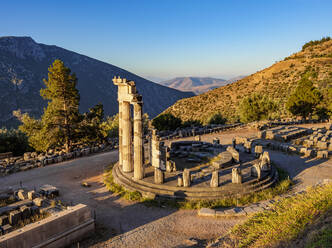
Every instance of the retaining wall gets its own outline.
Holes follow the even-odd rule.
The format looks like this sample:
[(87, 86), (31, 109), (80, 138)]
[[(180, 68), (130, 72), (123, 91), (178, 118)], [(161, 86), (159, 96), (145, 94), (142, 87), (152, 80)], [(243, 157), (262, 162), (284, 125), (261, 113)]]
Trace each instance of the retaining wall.
[(94, 232), (95, 225), (90, 209), (85, 205), (79, 204), (63, 211), (52, 215), (49, 217), (38, 222), (30, 224), (22, 228), (9, 233), (0, 237), (0, 248), (29, 248), (33, 247), (54, 248), (65, 247), (81, 239), (88, 234)]

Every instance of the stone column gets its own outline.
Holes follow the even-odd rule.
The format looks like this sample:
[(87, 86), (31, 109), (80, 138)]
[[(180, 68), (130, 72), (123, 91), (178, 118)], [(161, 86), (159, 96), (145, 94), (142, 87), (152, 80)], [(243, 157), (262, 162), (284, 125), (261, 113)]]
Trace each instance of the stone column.
[(153, 130), (152, 134), (151, 143), (151, 147), (152, 151), (151, 152), (152, 156), (152, 160), (151, 162), (152, 166), (156, 168), (160, 168), (161, 166), (160, 156), (161, 156), (160, 146), (160, 142), (158, 136), (156, 134), (156, 130)]
[(143, 142), (143, 134), (142, 113), (142, 103), (134, 103), (134, 179), (139, 179), (137, 180), (143, 179), (144, 175), (144, 170), (143, 163), (144, 165)]
[(133, 170), (132, 155), (132, 126), (130, 116), (130, 103), (124, 101), (122, 104), (122, 151), (123, 171), (126, 172), (132, 172)]
[(162, 170), (158, 168), (154, 168), (154, 183), (159, 184), (163, 184), (164, 180), (164, 174)]
[(120, 168), (123, 168), (123, 163), (122, 158), (123, 160), (122, 151), (123, 151), (122, 146), (123, 146), (122, 139), (122, 120), (123, 122), (122, 117), (122, 103), (123, 102), (119, 101), (119, 151), (118, 149), (119, 153), (119, 162)]
[(210, 183), (210, 187), (218, 187), (219, 185), (219, 174), (217, 170), (216, 170), (212, 172), (212, 175)]
[(189, 170), (185, 168), (183, 172), (183, 186), (186, 187), (190, 187), (191, 181), (191, 175), (190, 170)]
[(242, 177), (240, 168), (233, 168), (232, 171), (232, 183), (239, 184), (243, 183), (242, 182)]

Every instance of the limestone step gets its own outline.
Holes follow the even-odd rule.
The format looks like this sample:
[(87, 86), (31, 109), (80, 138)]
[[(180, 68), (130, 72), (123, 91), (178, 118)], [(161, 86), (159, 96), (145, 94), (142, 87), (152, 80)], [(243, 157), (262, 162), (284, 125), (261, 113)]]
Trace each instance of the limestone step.
[[(141, 185), (139, 184), (143, 181), (135, 182), (134, 182), (128, 178), (127, 177), (126, 183), (128, 183), (132, 184), (133, 187), (137, 189), (142, 187), (140, 187)], [(257, 186), (256, 186), (254, 190), (255, 192), (258, 188), (258, 191), (262, 186), (262, 184), (261, 184)], [(155, 189), (155, 187), (148, 187), (149, 190), (157, 190), (157, 192), (160, 188)], [(194, 192), (196, 194), (200, 194), (198, 195), (202, 196), (201, 192)], [(269, 184), (271, 178), (265, 182)], [(208, 192), (209, 197), (211, 195), (211, 191), (208, 191)], [(222, 194), (224, 197), (225, 193), (225, 192), (221, 192)], [(180, 188), (176, 188), (178, 192), (178, 190)], [(248, 190), (248, 192), (249, 192), (253, 190)], [(207, 190), (211, 189), (209, 188), (207, 188)], [(147, 190), (147, 188), (143, 189), (146, 190)], [(154, 186), (153, 183), (152, 186)], [(245, 192), (246, 191), (242, 192), (245, 193)], [(221, 193), (219, 191), (218, 193)], [(158, 186), (160, 185), (155, 185)], [(119, 169), (118, 171), (120, 171)], [(188, 193), (187, 191), (186, 193)], [(219, 195), (221, 194), (218, 194)]]
[[(159, 185), (151, 184), (152, 186), (141, 183), (144, 181), (134, 181), (124, 175), (116, 165), (113, 170), (114, 178), (117, 183), (122, 185), (126, 188), (133, 191), (138, 191), (144, 194), (148, 193), (164, 197), (185, 199), (214, 199), (232, 195), (227, 192), (223, 191), (217, 191), (213, 192), (209, 190), (212, 189), (208, 187), (203, 191), (193, 191), (197, 187), (187, 188), (180, 188), (176, 187), (176, 190), (171, 190), (164, 188), (159, 188), (164, 185)], [(255, 187), (242, 192), (240, 194), (249, 194), (247, 193), (258, 191), (270, 186), (275, 182), (275, 177), (268, 177), (266, 180), (256, 185)], [(191, 189), (191, 192), (187, 191), (187, 189)]]
[[(226, 194), (230, 191), (233, 190), (229, 188), (217, 187), (219, 188), (201, 187), (196, 187), (182, 188), (160, 184), (162, 185), (155, 184), (141, 180), (136, 182), (137, 183), (146, 186), (150, 188), (162, 189), (166, 189), (174, 191), (179, 191), (179, 189), (184, 190), (184, 191), (189, 193), (191, 192), (195, 193), (202, 192), (208, 192), (209, 196), (212, 192), (217, 192), (219, 193)], [(272, 179), (273, 176), (275, 172), (275, 168), (273, 166), (272, 168), (271, 175), (268, 175), (264, 178), (258, 181), (259, 180), (254, 180), (249, 184), (244, 184), (246, 183), (241, 184), (241, 188), (243, 188), (245, 194), (246, 191), (250, 192), (255, 189), (261, 187), (265, 184), (269, 183)], [(119, 169), (120, 173), (129, 180), (131, 180), (128, 176), (128, 175), (124, 173)], [(236, 190), (236, 187), (240, 187), (240, 185), (233, 185), (233, 189), (235, 188)]]

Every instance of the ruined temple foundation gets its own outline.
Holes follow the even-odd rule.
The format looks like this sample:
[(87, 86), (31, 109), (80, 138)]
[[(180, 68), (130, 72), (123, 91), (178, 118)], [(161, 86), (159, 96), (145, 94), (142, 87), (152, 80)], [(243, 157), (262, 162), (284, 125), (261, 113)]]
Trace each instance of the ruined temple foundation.
[[(119, 78), (114, 78), (113, 83), (118, 86), (119, 118), (119, 162), (114, 166), (112, 171), (114, 178), (114, 182), (119, 184), (130, 190), (134, 190), (149, 198), (159, 196), (180, 199), (218, 199), (227, 195), (237, 195), (246, 194), (269, 187), (275, 183), (278, 178), (277, 170), (271, 165), (269, 154), (263, 151), (262, 147), (255, 146), (255, 155), (260, 158), (252, 167), (248, 167), (250, 160), (246, 161), (246, 156), (241, 155), (233, 146), (227, 146), (227, 151), (221, 152), (218, 161), (214, 161), (210, 166), (213, 171), (204, 169), (196, 171), (195, 169), (187, 168), (183, 168), (183, 172), (177, 171), (175, 157), (171, 157), (172, 148), (167, 147), (158, 135), (157, 131), (153, 129), (149, 141), (148, 150), (150, 166), (145, 167), (144, 162), (143, 115), (143, 107), (142, 96), (138, 94), (136, 87), (134, 82)], [(226, 174), (218, 172), (226, 166), (232, 168), (232, 173)], [(211, 147), (219, 146), (219, 140), (215, 139)], [(247, 151), (251, 152), (252, 142), (246, 145)], [(245, 164), (241, 168), (237, 165), (240, 161)], [(191, 145), (192, 149), (197, 149), (197, 146)], [(181, 142), (177, 145), (182, 146)], [(210, 182), (206, 182), (210, 178)], [(233, 183), (225, 183), (230, 181)]]
[[(134, 171), (134, 179), (139, 180), (144, 178), (144, 159), (143, 136), (143, 127), (142, 118), (143, 114), (142, 109), (143, 104), (142, 100), (142, 96), (138, 94), (135, 83), (132, 81), (127, 81), (124, 77), (124, 79), (114, 77), (113, 84), (118, 86), (119, 117), (119, 164), (122, 168), (123, 172), (129, 173)], [(131, 105), (133, 105), (134, 110), (133, 121), (132, 125), (131, 109)], [(132, 139), (132, 130), (134, 130), (134, 139)], [(134, 149), (132, 148), (134, 144)]]

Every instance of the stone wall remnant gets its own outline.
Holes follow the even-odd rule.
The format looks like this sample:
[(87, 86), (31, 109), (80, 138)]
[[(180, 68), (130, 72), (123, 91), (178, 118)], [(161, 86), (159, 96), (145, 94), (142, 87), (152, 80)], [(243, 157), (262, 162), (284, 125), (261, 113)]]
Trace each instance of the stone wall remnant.
[(154, 183), (159, 184), (163, 184), (164, 182), (164, 175), (163, 171), (159, 168), (156, 168), (155, 166), (154, 171)]
[(240, 155), (238, 151), (233, 147), (232, 146), (228, 146), (226, 150), (230, 153), (231, 153), (232, 157), (235, 162), (240, 162)]
[(219, 185), (219, 175), (218, 170), (216, 170), (212, 172), (212, 178), (211, 176), (210, 186), (213, 187), (218, 187)]
[(255, 177), (257, 177), (258, 181), (261, 177), (262, 173), (260, 163), (255, 163), (251, 168), (251, 175)]
[(242, 182), (242, 180), (241, 169), (238, 167), (234, 168), (232, 170), (232, 183), (237, 184), (241, 184)]
[(256, 145), (255, 148), (255, 154), (256, 158), (260, 158), (259, 157), (263, 152), (263, 146), (259, 145)]
[(183, 172), (183, 187), (190, 187), (191, 183), (191, 174), (190, 170), (189, 170), (185, 168)]

